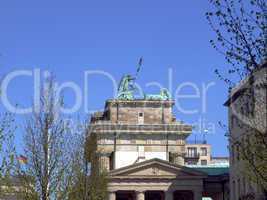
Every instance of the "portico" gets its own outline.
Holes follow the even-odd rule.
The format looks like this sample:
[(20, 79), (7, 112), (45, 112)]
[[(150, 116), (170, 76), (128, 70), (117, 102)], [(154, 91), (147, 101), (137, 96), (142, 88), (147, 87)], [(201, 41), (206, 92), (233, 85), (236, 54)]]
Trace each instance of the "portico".
[(117, 191), (109, 192), (109, 196), (108, 200), (201, 200), (202, 198), (202, 192), (187, 190), (182, 191), (178, 190), (174, 191), (153, 191), (149, 190), (145, 191), (140, 191), (136, 190), (138, 191)]
[(194, 200), (198, 198), (194, 198), (194, 193), (191, 191), (176, 191), (172, 192), (168, 191), (118, 191), (116, 192), (110, 192), (109, 195), (109, 200), (192, 200), (190, 199)]
[(199, 200), (202, 198), (203, 186), (203, 180), (206, 176), (206, 174), (181, 166), (177, 165), (158, 159), (154, 159), (143, 162), (135, 164), (130, 166), (115, 170), (110, 172), (110, 181), (108, 186), (109, 196), (109, 200)]

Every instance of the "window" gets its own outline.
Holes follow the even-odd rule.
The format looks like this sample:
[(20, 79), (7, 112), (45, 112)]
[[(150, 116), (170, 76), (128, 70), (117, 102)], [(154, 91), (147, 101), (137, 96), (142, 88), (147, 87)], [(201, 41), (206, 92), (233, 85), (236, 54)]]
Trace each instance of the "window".
[(201, 165), (207, 165), (207, 160), (201, 160)]
[(240, 185), (240, 179), (238, 179), (237, 185), (237, 189), (238, 199), (241, 195), (241, 191), (240, 188), (241, 190)]
[(237, 144), (236, 149), (236, 159), (239, 160), (240, 160), (240, 156), (239, 147)]
[(231, 127), (232, 129), (235, 125), (235, 116), (233, 114), (231, 117)]
[(190, 160), (185, 163), (188, 165), (197, 165), (197, 162), (196, 161), (192, 161)]
[(247, 102), (246, 106), (248, 109), (248, 114), (252, 116), (252, 117), (254, 116), (255, 104), (255, 96), (254, 89), (255, 88), (251, 87), (248, 92), (247, 98)]
[(197, 148), (195, 147), (190, 147), (187, 149), (187, 153), (188, 157), (194, 158), (197, 157)]
[(231, 156), (232, 164), (234, 164), (235, 158), (235, 152), (234, 145), (232, 145), (231, 150)]
[(248, 101), (245, 103), (245, 110), (247, 114), (250, 114), (251, 112), (250, 105)]
[(248, 192), (252, 192), (253, 191), (252, 182), (251, 178), (249, 178), (248, 183)]
[(233, 186), (233, 190), (232, 194), (233, 198), (230, 199), (236, 199), (236, 186), (235, 181), (233, 181), (232, 186)]
[(150, 144), (148, 145), (153, 144), (153, 140), (151, 139), (147, 139), (146, 142), (146, 144)]
[(144, 113), (143, 112), (139, 112), (138, 115), (138, 124), (144, 124)]
[(241, 115), (241, 117), (243, 117), (245, 113), (244, 108), (242, 105), (240, 109)]
[(207, 156), (207, 148), (206, 147), (202, 147), (201, 150), (201, 156)]
[(242, 180), (243, 185), (243, 189), (242, 194), (245, 195), (246, 195), (247, 191), (246, 193), (246, 180), (243, 176), (243, 182)]

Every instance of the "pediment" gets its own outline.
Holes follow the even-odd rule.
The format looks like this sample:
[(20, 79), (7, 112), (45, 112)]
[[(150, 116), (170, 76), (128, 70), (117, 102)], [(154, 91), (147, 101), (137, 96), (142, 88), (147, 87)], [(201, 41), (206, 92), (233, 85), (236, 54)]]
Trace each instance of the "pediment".
[(159, 176), (176, 176), (180, 175), (181, 176), (188, 175), (188, 174), (184, 172), (180, 169), (176, 169), (165, 167), (167, 166), (162, 166), (157, 164), (153, 164), (153, 165), (141, 167), (136, 169), (130, 170), (121, 174), (121, 175), (134, 176), (154, 176), (152, 175)]
[(113, 177), (129, 177), (127, 178), (136, 177), (144, 177), (142, 178), (149, 177), (149, 178), (166, 177), (172, 178), (179, 177), (196, 177), (194, 178), (206, 176), (207, 175), (202, 172), (200, 172), (186, 167), (173, 164), (169, 163), (169, 162), (158, 159), (153, 159), (151, 160), (146, 161), (139, 163), (138, 163), (122, 168), (111, 171), (110, 174)]

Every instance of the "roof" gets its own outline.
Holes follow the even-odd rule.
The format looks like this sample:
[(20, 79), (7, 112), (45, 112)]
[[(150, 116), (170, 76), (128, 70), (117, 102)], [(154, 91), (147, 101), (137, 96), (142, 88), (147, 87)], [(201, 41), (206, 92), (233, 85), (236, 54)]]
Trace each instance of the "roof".
[(227, 107), (229, 107), (231, 103), (235, 102), (237, 98), (238, 100), (239, 96), (243, 95), (244, 93), (247, 89), (248, 88), (243, 88), (241, 89), (240, 89), (235, 92), (230, 96), (232, 97), (229, 97), (225, 103), (223, 105)]
[(229, 167), (219, 167), (221, 168), (217, 167), (198, 167), (194, 168), (194, 169), (205, 173), (209, 175), (207, 176), (218, 176), (222, 175), (229, 174)]
[(229, 157), (227, 156), (214, 156), (210, 158), (213, 159), (225, 159), (229, 160)]
[(253, 82), (253, 74), (254, 74), (259, 71), (263, 69), (267, 69), (267, 61), (266, 61), (262, 63), (264, 64), (259, 65), (261, 66), (257, 68), (252, 71), (247, 77), (242, 80), (241, 81), (236, 87), (232, 88), (231, 93), (230, 91), (229, 97), (223, 105), (228, 107), (237, 99), (248, 89), (246, 86), (246, 84), (251, 82), (252, 80)]

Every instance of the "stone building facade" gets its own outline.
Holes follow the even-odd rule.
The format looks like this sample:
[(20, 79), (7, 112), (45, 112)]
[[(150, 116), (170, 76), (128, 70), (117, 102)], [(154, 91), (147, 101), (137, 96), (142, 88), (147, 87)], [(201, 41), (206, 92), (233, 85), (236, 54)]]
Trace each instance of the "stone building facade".
[[(253, 158), (246, 159), (244, 156), (245, 152), (245, 148), (255, 148), (255, 144), (253, 144), (253, 138), (256, 131), (262, 133), (267, 143), (267, 62), (260, 69), (255, 71), (234, 88), (232, 90), (228, 99), (225, 104), (228, 108), (229, 130), (230, 164), (230, 182), (231, 200), (240, 199), (250, 196), (255, 199), (264, 199), (263, 191), (259, 184), (255, 184), (256, 180), (254, 180), (248, 175), (247, 170), (252, 170), (247, 167), (247, 161)], [(257, 162), (256, 160), (251, 162)]]
[(100, 167), (108, 171), (109, 177), (108, 189), (109, 195), (109, 200), (184, 200), (201, 200), (203, 195), (214, 197), (214, 200), (227, 200), (228, 188), (227, 183), (227, 173), (225, 178), (221, 176), (223, 174), (212, 174), (212, 180), (208, 173), (185, 167), (186, 144), (186, 140), (192, 131), (192, 126), (176, 120), (172, 113), (172, 108), (175, 101), (167, 100), (162, 101), (156, 100), (121, 100), (116, 99), (106, 101), (104, 112), (96, 112), (91, 118), (90, 128), (88, 133), (89, 137), (93, 134), (97, 136), (96, 149), (100, 158)]
[(156, 101), (134, 100), (129, 101), (115, 100), (110, 100), (106, 102), (105, 111), (102, 113), (98, 113), (91, 118), (91, 130), (98, 134), (98, 142), (97, 149), (101, 154), (101, 158), (102, 166), (109, 170), (117, 169), (123, 167), (146, 160), (154, 158), (158, 158), (164, 160), (169, 160), (173, 163), (184, 165), (185, 139), (191, 134), (192, 126), (175, 121), (172, 111), (173, 101)]

